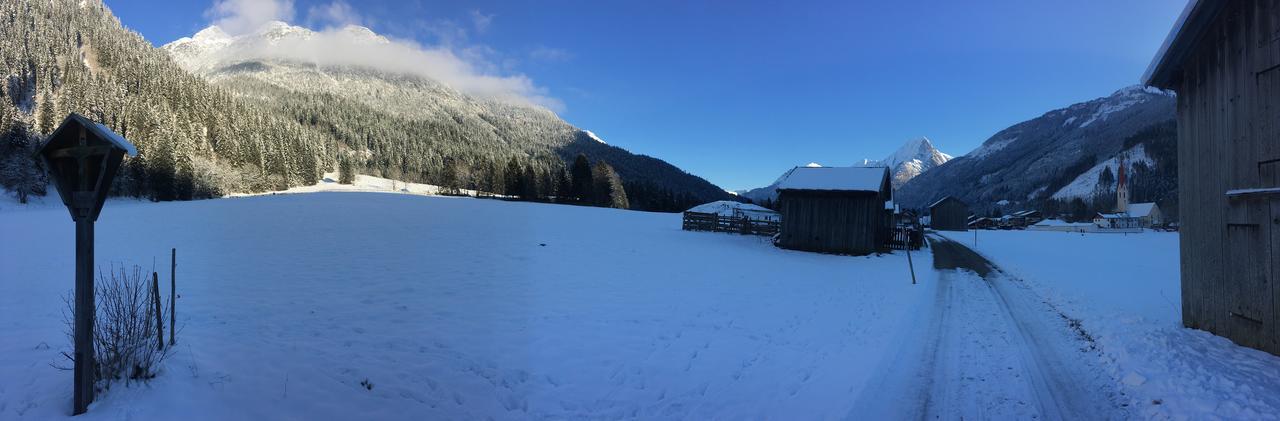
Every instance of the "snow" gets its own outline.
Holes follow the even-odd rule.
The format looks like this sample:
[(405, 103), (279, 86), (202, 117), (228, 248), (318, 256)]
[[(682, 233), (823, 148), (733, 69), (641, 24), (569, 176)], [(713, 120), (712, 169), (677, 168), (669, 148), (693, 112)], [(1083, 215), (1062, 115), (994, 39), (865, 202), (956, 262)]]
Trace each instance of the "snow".
[(876, 160), (864, 159), (853, 166), (862, 167), (886, 167), (890, 169), (893, 183), (896, 188), (919, 175), (951, 160), (953, 157), (936, 149), (927, 137), (919, 137), (906, 142), (891, 155), (882, 160)]
[(583, 130), (584, 133), (590, 138), (601, 144), (607, 144), (606, 142), (599, 137), (593, 132), (589, 130)]
[[(437, 196), (441, 194), (442, 188), (434, 185), (406, 182), (384, 178), (357, 174), (352, 184), (341, 184), (336, 181), (339, 177), (338, 173), (325, 173), (323, 179), (315, 185), (293, 187), (287, 190), (261, 193), (233, 193), (226, 197), (236, 197), (325, 192), (385, 192)], [(467, 196), (477, 196), (479, 192), (467, 189), (459, 189), (459, 194)]]
[(1226, 196), (1236, 196), (1261, 195), (1280, 194), (1280, 188), (1254, 188), (1250, 189), (1235, 189), (1226, 191)]
[(808, 167), (793, 169), (779, 184), (777, 189), (840, 191), (863, 191), (878, 192), (882, 187), (886, 172), (885, 168), (841, 167), (815, 168)]
[(712, 202), (696, 206), (687, 210), (687, 212), (706, 213), (713, 213), (722, 216), (735, 216), (736, 211), (745, 213), (754, 217), (758, 217), (772, 219), (777, 219), (778, 213), (772, 210), (752, 204), (724, 200)]
[(1155, 203), (1135, 203), (1133, 204), (1129, 204), (1125, 213), (1133, 217), (1146, 217), (1151, 216), (1152, 211), (1155, 209)]
[(1140, 163), (1148, 165), (1154, 165), (1154, 160), (1146, 153), (1144, 145), (1139, 144), (1123, 152), (1117, 156), (1102, 162), (1096, 165), (1078, 176), (1071, 182), (1054, 193), (1051, 197), (1060, 200), (1077, 198), (1090, 199), (1096, 193), (1104, 193), (1114, 191), (1115, 185), (1106, 186), (1106, 191), (1098, 191), (1098, 180), (1105, 169), (1110, 168), (1113, 175), (1118, 175), (1119, 160), (1123, 159), (1127, 168), (1133, 168), (1135, 164)]
[[(900, 350), (892, 348), (933, 279), (928, 251), (913, 253), (922, 285), (911, 286), (904, 254), (853, 257), (780, 250), (758, 237), (680, 231), (680, 215), (399, 193), (331, 192), (156, 203), (109, 200), (97, 225), (97, 264), (118, 262), (165, 269), (170, 247), (178, 248), (178, 347), (158, 378), (146, 386), (112, 387), (80, 419), (797, 419), (846, 418), (881, 363)], [(0, 215), (0, 390), (0, 419), (60, 419), (69, 417), (71, 373), (51, 367), (70, 346), (63, 330), (61, 296), (72, 288), (73, 225), (60, 205)]]
[[(1069, 317), (1081, 320), (1082, 328), (1094, 338), (1102, 354), (1101, 360), (1115, 382), (1122, 384), (1136, 418), (1159, 419), (1272, 419), (1280, 410), (1280, 357), (1235, 345), (1227, 339), (1181, 326), (1179, 255), (1178, 234), (1154, 232), (1126, 235), (1106, 235), (1033, 231), (983, 231), (978, 234), (977, 249), (1009, 273), (1025, 281), (1035, 291)], [(948, 237), (972, 246), (974, 233), (942, 233)]]
[(805, 167), (810, 168), (821, 168), (824, 166), (820, 164), (815, 162), (811, 162), (807, 164), (806, 163)]
[(977, 149), (969, 153), (968, 156), (972, 158), (982, 158), (999, 151), (1005, 148), (1017, 140), (1017, 137), (1012, 137), (1010, 138), (1002, 139), (988, 142), (984, 144)]

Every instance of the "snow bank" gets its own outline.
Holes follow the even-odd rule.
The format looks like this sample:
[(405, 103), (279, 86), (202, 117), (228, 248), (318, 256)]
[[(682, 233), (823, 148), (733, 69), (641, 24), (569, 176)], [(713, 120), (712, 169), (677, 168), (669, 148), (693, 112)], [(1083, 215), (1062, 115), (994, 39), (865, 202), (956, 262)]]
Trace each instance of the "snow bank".
[[(178, 351), (150, 386), (111, 389), (81, 419), (614, 419), (829, 419), (846, 417), (880, 361), (898, 351), (891, 347), (919, 298), (931, 294), (923, 285), (911, 286), (905, 256), (847, 257), (779, 250), (761, 238), (680, 231), (679, 215), (580, 207), (401, 194), (313, 193), (167, 203), (109, 203), (97, 225), (97, 263), (128, 262), (163, 270), (170, 246), (178, 248)], [(62, 295), (72, 288), (73, 225), (62, 208), (0, 214), (0, 406), (0, 419), (56, 419), (70, 415), (71, 373), (52, 368), (69, 345), (62, 327)], [(927, 253), (916, 254), (918, 276), (927, 279)]]
[[(1270, 418), (1280, 413), (1280, 357), (1235, 345), (1228, 340), (1200, 331), (1181, 327), (1179, 254), (1178, 233), (1152, 233), (1126, 235), (1023, 231), (983, 231), (978, 234), (978, 250), (1008, 272), (1024, 280), (1067, 315), (1081, 320), (1084, 329), (1094, 336), (1113, 377), (1131, 399), (1130, 407), (1147, 419), (1249, 419)], [(973, 233), (941, 233), (968, 246), (974, 244)]]

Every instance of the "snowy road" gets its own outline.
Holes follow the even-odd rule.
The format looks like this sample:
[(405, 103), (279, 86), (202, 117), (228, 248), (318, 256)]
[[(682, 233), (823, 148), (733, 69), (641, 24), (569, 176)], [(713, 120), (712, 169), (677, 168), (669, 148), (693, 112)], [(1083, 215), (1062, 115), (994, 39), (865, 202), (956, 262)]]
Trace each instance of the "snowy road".
[(923, 307), (917, 315), (914, 330), (903, 335), (895, 347), (900, 354), (881, 365), (874, 383), (859, 397), (850, 418), (941, 419), (977, 418), (1100, 419), (1121, 419), (1127, 416), (1106, 374), (1096, 363), (1097, 357), (1083, 331), (1074, 330), (1069, 321), (1019, 281), (1006, 275), (984, 258), (960, 244), (938, 237), (931, 237), (935, 268), (940, 270), (931, 306)]

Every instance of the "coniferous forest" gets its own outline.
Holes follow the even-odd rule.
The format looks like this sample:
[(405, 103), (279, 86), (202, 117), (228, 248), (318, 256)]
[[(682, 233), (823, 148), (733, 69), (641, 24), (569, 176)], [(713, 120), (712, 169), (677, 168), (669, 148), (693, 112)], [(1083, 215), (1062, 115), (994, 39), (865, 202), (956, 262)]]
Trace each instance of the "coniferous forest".
[[(42, 169), (30, 154), (69, 112), (79, 113), (112, 128), (138, 146), (139, 156), (127, 158), (113, 186), (113, 194), (164, 201), (209, 198), (240, 192), (263, 192), (316, 183), (325, 173), (339, 170), (439, 185), (449, 190), (470, 189), (530, 200), (550, 200), (643, 210), (678, 211), (703, 202), (729, 198), (720, 188), (662, 161), (598, 142), (544, 109), (466, 97), (480, 112), (465, 114), (425, 106), (416, 112), (389, 111), (343, 95), (285, 87), (234, 74), (237, 69), (226, 69), (214, 82), (184, 70), (167, 53), (125, 28), (100, 1), (55, 0), (48, 2), (5, 0), (0, 1), (0, 64), (5, 79), (0, 86), (0, 185), (20, 198), (48, 193)], [(437, 87), (430, 81), (402, 75), (404, 84)], [(586, 159), (589, 171), (574, 172), (574, 163)], [(591, 175), (590, 188), (574, 183), (585, 174)]]

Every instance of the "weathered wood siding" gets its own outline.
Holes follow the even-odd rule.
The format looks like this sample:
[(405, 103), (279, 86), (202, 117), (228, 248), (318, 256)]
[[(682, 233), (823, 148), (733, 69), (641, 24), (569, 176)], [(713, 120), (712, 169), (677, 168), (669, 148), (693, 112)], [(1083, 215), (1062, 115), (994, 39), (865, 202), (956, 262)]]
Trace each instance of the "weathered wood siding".
[(1280, 0), (1232, 1), (1191, 51), (1182, 68), (1182, 76), (1178, 84), (1178, 152), (1181, 231), (1181, 256), (1183, 324), (1222, 335), (1240, 344), (1280, 354), (1280, 290), (1277, 286), (1277, 267), (1280, 261), (1280, 196), (1268, 195), (1229, 198), (1225, 192), (1235, 189), (1280, 187)]
[(889, 237), (890, 233), (884, 208), (887, 198), (878, 193), (830, 193), (784, 190), (779, 195), (779, 210), (782, 215), (782, 225), (779, 246), (791, 249), (830, 253), (853, 254), (859, 255), (874, 253)]
[(957, 231), (966, 231), (968, 217), (970, 213), (968, 206), (960, 200), (953, 198), (947, 198), (930, 208), (931, 215), (930, 220), (931, 227), (936, 230)]

